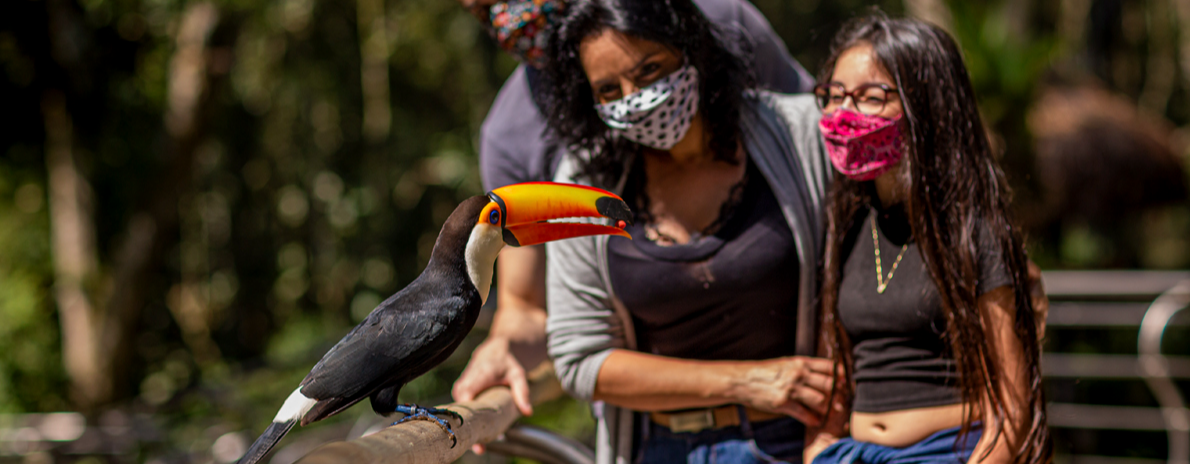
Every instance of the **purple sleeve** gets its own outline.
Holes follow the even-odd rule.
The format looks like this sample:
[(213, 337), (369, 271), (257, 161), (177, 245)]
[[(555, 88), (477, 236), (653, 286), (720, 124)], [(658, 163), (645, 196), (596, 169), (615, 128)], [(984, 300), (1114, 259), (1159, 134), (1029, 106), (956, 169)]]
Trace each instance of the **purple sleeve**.
[(508, 78), (495, 99), (480, 129), (479, 156), (480, 173), (485, 191), (511, 184), (535, 181), (546, 181), (551, 179), (551, 163), (555, 157), (551, 157), (555, 145), (548, 140), (544, 116), (535, 104), (531, 94), (525, 66), (521, 65)]

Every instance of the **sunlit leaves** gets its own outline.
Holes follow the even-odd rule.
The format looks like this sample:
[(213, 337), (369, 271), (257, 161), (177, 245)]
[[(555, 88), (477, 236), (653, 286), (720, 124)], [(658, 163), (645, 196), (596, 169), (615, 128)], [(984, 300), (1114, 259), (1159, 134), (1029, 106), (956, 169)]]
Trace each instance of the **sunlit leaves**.
[(996, 126), (1006, 117), (1018, 118), (1023, 114), (1018, 107), (1030, 99), (1040, 76), (1051, 66), (1058, 50), (1056, 38), (1052, 34), (1037, 32), (1025, 37), (1017, 31), (1028, 28), (1013, 22), (1020, 20), (1011, 15), (1009, 2), (996, 2), (989, 4), (974, 2), (955, 1), (946, 3), (951, 7), (954, 23), (954, 33), (963, 50), (965, 62), (985, 116), (991, 125)]
[(0, 161), (0, 322), (0, 353), (5, 354), (0, 359), (0, 412), (18, 412), (28, 410), (55, 410), (65, 407), (64, 392), (53, 387), (63, 382), (64, 376), (59, 358), (60, 351), (53, 304), (48, 281), (50, 255), (48, 233), (48, 214), (45, 204), (45, 189), (28, 172), (16, 165)]

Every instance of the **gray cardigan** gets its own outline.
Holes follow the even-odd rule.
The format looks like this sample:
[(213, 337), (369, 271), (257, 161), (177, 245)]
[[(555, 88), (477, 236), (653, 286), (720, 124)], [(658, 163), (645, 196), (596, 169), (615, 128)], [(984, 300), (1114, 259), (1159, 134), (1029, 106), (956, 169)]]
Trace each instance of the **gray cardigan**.
[[(817, 266), (822, 249), (824, 226), (822, 216), (826, 190), (832, 173), (817, 126), (820, 114), (812, 95), (788, 95), (756, 91), (749, 93), (741, 118), (744, 148), (771, 187), (792, 232), (801, 262), (798, 300), (797, 351), (798, 355), (815, 355)], [(588, 401), (592, 400), (599, 369), (614, 349), (636, 349), (632, 319), (611, 288), (606, 251), (608, 236), (594, 236), (547, 243), (547, 328), (549, 352), (562, 385), (574, 397)], [(630, 463), (633, 426), (632, 411), (594, 401), (593, 408), (597, 421), (596, 458), (598, 463)], [(585, 182), (577, 174), (577, 155), (567, 155), (560, 163), (555, 180), (561, 182)], [(623, 184), (606, 186), (618, 192)]]

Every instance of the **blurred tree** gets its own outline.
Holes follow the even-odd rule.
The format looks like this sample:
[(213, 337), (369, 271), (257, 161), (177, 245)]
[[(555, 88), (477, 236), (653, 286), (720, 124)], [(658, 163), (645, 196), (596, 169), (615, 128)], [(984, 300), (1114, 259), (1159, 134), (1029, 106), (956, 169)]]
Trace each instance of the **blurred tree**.
[[(126, 380), (131, 356), (132, 333), (144, 303), (147, 276), (161, 266), (162, 253), (176, 231), (176, 201), (185, 188), (196, 147), (202, 135), (212, 81), (224, 73), (209, 71), (207, 42), (218, 21), (218, 13), (211, 3), (194, 3), (181, 16), (177, 30), (176, 48), (170, 63), (164, 125), (170, 162), (162, 167), (162, 176), (145, 185), (147, 203), (135, 207), (106, 273), (99, 275), (90, 184), (77, 167), (72, 120), (60, 91), (46, 88), (43, 103), (46, 133), (46, 156), (54, 253), (55, 289), (62, 327), (64, 364), (72, 382), (71, 393), (77, 407), (88, 412), (128, 394)], [(64, 19), (55, 27), (51, 26), (51, 45), (57, 49), (66, 49), (71, 34), (90, 34), (72, 29), (79, 25)], [(75, 13), (70, 5), (48, 1), (51, 19), (72, 17)], [(77, 54), (62, 52), (57, 59), (64, 69), (83, 67)]]
[(0, 144), (16, 165), (44, 183), (52, 220), (54, 293), (59, 309), (64, 357), (78, 407), (93, 409), (134, 394), (150, 405), (161, 405), (186, 386), (200, 383), (202, 372), (221, 373), (243, 361), (256, 365), (310, 357), (309, 339), (327, 341), (414, 275), (424, 262), (438, 223), (458, 198), (478, 190), (472, 136), (512, 60), (497, 54), (468, 15), (451, 2), (360, 0), (354, 3), (305, 0), (196, 3), (169, 1), (52, 0), (41, 3), (7, 3), (3, 30), (4, 90), (17, 114), (43, 114), (36, 124), (4, 134)]
[[(0, 260), (0, 309), (8, 331), (25, 331), (28, 338), (0, 343), (6, 355), (0, 365), (0, 404), (17, 411), (61, 409), (68, 394), (74, 407), (99, 413), (112, 407), (204, 415), (209, 427), (229, 420), (234, 430), (265, 422), (288, 388), (330, 344), (381, 300), (417, 275), (427, 258), (439, 225), (460, 198), (479, 192), (472, 138), (496, 90), (515, 63), (497, 56), (471, 17), (454, 3), (434, 1), (317, 2), (312, 0), (187, 2), (169, 1), (50, 0), (43, 2), (6, 2), (0, 15), (0, 90), (11, 113), (42, 116), (0, 133), (0, 207), (19, 213), (0, 215), (0, 246), (21, 261)], [(413, 394), (442, 400), (450, 380), (435, 377)], [(65, 371), (73, 388), (54, 387)], [(440, 376), (454, 378), (462, 359)], [(59, 318), (47, 317), (53, 295)]]
[[(86, 410), (104, 427), (143, 423), (163, 433), (134, 436), (141, 446), (103, 445), (123, 461), (204, 461), (223, 457), (210, 452), (215, 440), (262, 427), (291, 388), (327, 348), (380, 301), (413, 279), (424, 265), (439, 226), (459, 200), (480, 191), (474, 138), (497, 89), (516, 63), (497, 50), (469, 14), (450, 0), (14, 0), (0, 3), (0, 99), (10, 115), (0, 137), (0, 355), (0, 411)], [(961, 42), (987, 123), (994, 130), (1022, 206), (1038, 201), (1034, 136), (1025, 121), (1045, 75), (1079, 71), (1097, 76), (1106, 90), (1190, 132), (1190, 7), (1186, 1), (1063, 0), (1059, 2), (923, 0), (754, 0), (801, 63), (816, 72), (840, 23), (875, 6), (892, 15), (912, 14), (945, 24)], [(1188, 266), (1190, 253), (1172, 254), (1190, 233), (1190, 215), (1181, 210), (1128, 225), (1161, 246), (1162, 266)], [(414, 383), (404, 392), (410, 399), (442, 401), (471, 349), (465, 346), (444, 366)], [(1091, 250), (1090, 261), (1073, 261), (1050, 253), (1054, 266), (1096, 265), (1097, 242), (1066, 233), (1038, 239), (1047, 250)], [(589, 435), (589, 422), (580, 403), (540, 410), (542, 423)], [(346, 434), (353, 419), (346, 416), (312, 430)]]
[[(829, 51), (830, 41), (843, 22), (855, 16), (879, 10), (893, 16), (904, 14), (905, 8), (901, 0), (839, 0), (833, 1), (811, 0), (786, 1), (780, 0), (754, 0), (753, 2), (769, 20), (775, 31), (785, 42), (789, 51), (811, 74), (816, 76)], [(930, 3), (941, 0), (925, 0)]]

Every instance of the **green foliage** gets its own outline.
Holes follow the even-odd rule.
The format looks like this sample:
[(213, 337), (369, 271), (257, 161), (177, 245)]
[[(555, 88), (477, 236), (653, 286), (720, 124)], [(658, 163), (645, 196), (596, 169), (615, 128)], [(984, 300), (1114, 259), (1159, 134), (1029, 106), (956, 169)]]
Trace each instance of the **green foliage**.
[[(984, 3), (980, 2), (950, 1), (948, 5), (953, 15), (953, 31), (964, 52), (964, 59), (977, 95), (980, 97), (980, 107), (987, 123), (994, 128), (1008, 124), (1024, 125), (1023, 116), (1040, 78), (1050, 67), (1058, 51), (1057, 39), (1053, 34), (1035, 30), (1013, 22), (1021, 19), (1011, 15), (1009, 2)], [(1028, 35), (1022, 35), (1020, 31), (1028, 31)]]
[[(127, 404), (114, 406), (156, 415), (169, 434), (131, 459), (207, 460), (215, 431), (259, 430), (322, 353), (380, 301), (415, 278), (425, 265), (438, 228), (460, 200), (480, 192), (474, 136), (498, 87), (516, 63), (500, 56), (471, 16), (455, 3), (433, 0), (381, 1), (383, 15), (361, 21), (354, 1), (218, 0), (219, 25), (210, 39), (210, 67), (226, 66), (226, 78), (213, 77), (207, 126), (199, 135), (194, 163), (176, 207), (180, 225), (141, 312)], [(31, 117), (30, 128), (39, 128), (41, 91), (54, 85), (66, 89), (76, 133), (76, 156), (94, 193), (98, 253), (104, 274), (111, 272), (116, 247), (172, 156), (162, 118), (170, 108), (171, 70), (177, 57), (177, 34), (190, 3), (171, 0), (83, 0), (73, 8), (81, 19), (77, 33), (104, 62), (87, 62), (96, 78), (88, 88), (49, 78), (64, 64), (30, 38), (49, 35), (45, 19), (9, 31), (0, 27), (0, 92), (27, 97), (10, 101), (11, 110)], [(0, 150), (13, 155), (0, 161), (0, 325), (0, 409), (9, 413), (69, 409), (54, 309), (43, 152), (45, 133), (34, 130), (5, 132), (0, 138)], [(362, 89), (366, 53), (379, 53), (381, 67), (387, 69), (387, 106), (392, 113), (387, 136), (368, 136), (363, 126), (370, 95)], [(446, 367), (411, 384), (404, 395), (411, 400), (441, 402), (474, 345), (470, 342)], [(41, 80), (22, 78), (20, 66), (32, 66)], [(360, 47), (369, 34), (381, 42)]]
[(18, 169), (6, 160), (0, 159), (0, 322), (0, 353), (7, 354), (0, 358), (0, 412), (43, 411), (59, 410), (66, 406), (64, 392), (57, 388), (65, 382), (60, 360), (60, 349), (49, 285), (51, 277), (45, 190), (33, 173)]
[(893, 0), (852, 0), (830, 1), (815, 0), (795, 1), (773, 0), (757, 0), (753, 2), (767, 18), (775, 31), (784, 41), (789, 51), (812, 75), (816, 76), (829, 51), (830, 42), (837, 30), (846, 20), (878, 10), (893, 16), (903, 14), (904, 9), (901, 1)]

